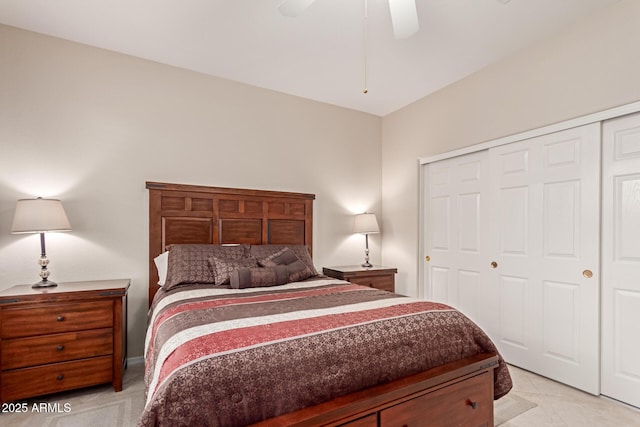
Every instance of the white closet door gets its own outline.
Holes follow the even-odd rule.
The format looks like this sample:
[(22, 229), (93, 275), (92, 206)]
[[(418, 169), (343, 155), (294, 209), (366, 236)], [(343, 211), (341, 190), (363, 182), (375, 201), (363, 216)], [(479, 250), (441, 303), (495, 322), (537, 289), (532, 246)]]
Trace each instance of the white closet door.
[(490, 149), (492, 201), (493, 210), (491, 228), (494, 234), (492, 251), (494, 267), (491, 271), (491, 282), (496, 288), (495, 316), (489, 324), (498, 326), (490, 332), (507, 362), (595, 394), (599, 394), (599, 206), (600, 124), (593, 124)]
[(426, 193), (424, 200), (425, 224), (425, 292), (426, 298), (454, 306), (484, 328), (484, 311), (489, 309), (482, 289), (487, 280), (488, 266), (487, 219), (487, 203), (486, 199), (488, 175), (488, 152), (482, 151), (437, 162), (427, 165), (424, 186)]
[(602, 394), (625, 402), (640, 407), (640, 115), (636, 114), (605, 122), (603, 129), (603, 183), (602, 276), (603, 319), (602, 326)]

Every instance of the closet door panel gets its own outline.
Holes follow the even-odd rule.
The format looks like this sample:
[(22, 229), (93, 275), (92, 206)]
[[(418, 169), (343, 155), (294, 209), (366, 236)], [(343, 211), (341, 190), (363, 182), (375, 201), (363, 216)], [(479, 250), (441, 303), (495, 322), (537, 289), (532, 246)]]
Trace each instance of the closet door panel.
[(447, 196), (435, 196), (431, 201), (431, 209), (430, 213), (431, 217), (431, 224), (432, 228), (431, 233), (431, 240), (433, 249), (440, 251), (448, 251), (450, 246), (449, 242), (450, 238), (450, 226), (451, 210), (450, 206), (451, 202), (451, 197)]
[(579, 326), (580, 318), (580, 292), (579, 285), (572, 283), (565, 283), (549, 281), (544, 281), (543, 286), (544, 310), (543, 319), (554, 319), (558, 321), (546, 321), (544, 325), (544, 332), (543, 353), (546, 357), (559, 359), (564, 362), (575, 364), (580, 364)]
[(431, 300), (445, 303), (449, 303), (453, 300), (450, 279), (449, 281), (450, 273), (448, 268), (433, 266), (430, 272), (431, 282)]
[(528, 279), (524, 277), (501, 275), (499, 279), (500, 281), (500, 296), (498, 309), (500, 314), (499, 321), (499, 332), (496, 334), (500, 342), (513, 348), (526, 352), (530, 351), (531, 347), (531, 341), (534, 337), (530, 330), (528, 320), (531, 316), (528, 301), (531, 299), (529, 293), (530, 288)]
[(458, 201), (458, 212), (460, 229), (459, 234), (459, 247), (461, 252), (468, 253), (478, 254), (480, 250), (480, 217), (480, 193), (476, 192), (469, 194), (460, 194)]
[(640, 242), (638, 234), (633, 232), (635, 230), (640, 230), (640, 174), (633, 174), (624, 176), (615, 176), (614, 181), (615, 203), (614, 208), (615, 220), (615, 231), (614, 235), (615, 241), (615, 254), (614, 258), (618, 261), (627, 261), (635, 264), (640, 261)]
[(491, 149), (489, 155), (492, 176), (489, 185), (492, 191), (492, 204), (497, 215), (490, 215), (493, 219), (492, 228), (496, 233), (491, 252), (494, 256), (492, 273), (493, 279), (499, 283), (499, 321), (496, 329), (491, 335), (496, 338), (498, 347), (507, 362), (534, 371), (539, 370), (536, 355), (540, 353), (540, 317), (541, 289), (538, 285), (539, 281), (539, 263), (535, 258), (539, 252), (541, 225), (538, 217), (541, 210), (538, 202), (540, 198), (541, 186), (536, 184), (542, 162), (540, 146), (534, 141), (523, 141)]
[(497, 329), (492, 335), (497, 337), (500, 350), (508, 362), (595, 394), (599, 393), (599, 289), (598, 282), (600, 125), (593, 124), (490, 149), (489, 160), (492, 177), (490, 185), (495, 194), (492, 198), (497, 211), (491, 228), (499, 232), (493, 250), (495, 266), (492, 273), (500, 284), (500, 317)]
[(479, 272), (475, 271), (467, 271), (461, 269), (458, 273), (458, 289), (459, 287), (458, 302), (459, 306), (463, 309), (467, 316), (473, 319), (477, 319), (480, 318), (481, 308), (479, 305), (482, 290), (481, 276)]
[(508, 256), (526, 256), (529, 250), (529, 227), (530, 223), (529, 214), (529, 188), (525, 186), (501, 188), (499, 191), (499, 204), (500, 208), (499, 219), (499, 229), (500, 245), (499, 250), (500, 254)]
[(603, 129), (603, 219), (602, 266), (603, 272), (602, 373), (602, 394), (625, 402), (640, 407), (640, 226), (640, 113), (605, 122)]
[[(620, 377), (624, 380), (636, 383), (640, 381), (640, 367), (638, 362), (640, 359), (640, 351), (637, 344), (637, 337), (639, 337), (640, 331), (638, 327), (638, 313), (640, 313), (640, 292), (636, 292), (621, 290), (616, 290), (613, 294), (613, 303), (611, 309), (613, 316), (612, 323), (614, 334), (614, 345), (611, 350), (615, 357), (613, 361), (613, 372), (616, 377)], [(640, 407), (638, 400), (637, 387), (633, 395), (633, 400), (625, 399), (623, 400)], [(628, 337), (636, 337), (635, 341)], [(608, 394), (608, 388), (604, 394)]]
[(579, 257), (578, 251), (580, 243), (580, 216), (575, 214), (580, 210), (580, 195), (581, 191), (579, 180), (545, 184), (543, 192), (544, 196), (543, 217), (544, 224), (543, 249), (545, 257), (571, 258), (575, 259)]
[(427, 165), (424, 184), (425, 194), (425, 256), (425, 294), (426, 298), (454, 306), (481, 326), (487, 323), (486, 310), (491, 309), (485, 302), (486, 294), (484, 289), (487, 282), (488, 256), (487, 237), (489, 233), (486, 214), (486, 183), (488, 179), (487, 160), (487, 151), (457, 157)]

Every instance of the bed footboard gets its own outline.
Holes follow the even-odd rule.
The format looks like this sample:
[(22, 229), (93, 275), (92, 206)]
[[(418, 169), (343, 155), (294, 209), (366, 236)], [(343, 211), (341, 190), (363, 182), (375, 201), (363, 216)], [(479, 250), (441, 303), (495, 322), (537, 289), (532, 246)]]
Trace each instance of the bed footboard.
[(290, 426), (346, 426), (350, 427), (431, 426), (469, 425), (493, 427), (493, 394), (494, 370), (498, 365), (498, 356), (485, 353), (440, 366), (393, 382), (351, 394), (317, 405), (254, 424), (255, 427)]

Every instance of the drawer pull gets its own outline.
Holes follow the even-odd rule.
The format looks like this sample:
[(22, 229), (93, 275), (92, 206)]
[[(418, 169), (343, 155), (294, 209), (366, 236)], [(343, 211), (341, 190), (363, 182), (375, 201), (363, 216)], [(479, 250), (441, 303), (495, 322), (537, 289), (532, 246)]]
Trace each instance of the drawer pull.
[(61, 322), (65, 319), (64, 316), (58, 316), (57, 319), (58, 322)]
[(64, 350), (64, 345), (58, 345), (56, 348), (57, 351), (59, 352), (63, 350)]
[(63, 380), (64, 376), (63, 374), (58, 374), (60, 375), (57, 375), (56, 379), (59, 381)]
[(477, 407), (477, 402), (469, 400), (468, 399), (467, 404), (470, 406), (475, 410)]

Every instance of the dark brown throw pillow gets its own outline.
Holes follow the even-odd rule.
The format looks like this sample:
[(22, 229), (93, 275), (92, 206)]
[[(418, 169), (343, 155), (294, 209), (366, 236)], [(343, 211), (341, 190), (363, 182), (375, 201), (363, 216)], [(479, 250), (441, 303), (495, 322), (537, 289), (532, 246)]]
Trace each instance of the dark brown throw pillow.
[(299, 260), (294, 261), (294, 262), (287, 265), (286, 266), (288, 273), (288, 277), (290, 282), (294, 282), (304, 280), (312, 276), (312, 274), (308, 267), (302, 262)]
[(288, 248), (295, 254), (297, 258), (307, 266), (311, 275), (308, 277), (317, 276), (318, 273), (314, 266), (308, 247), (305, 245), (283, 245), (276, 244), (272, 245), (250, 245), (250, 252), (252, 256), (261, 261), (283, 250)]
[(258, 264), (255, 258), (251, 257), (238, 259), (228, 258), (213, 257), (209, 259), (209, 261), (213, 269), (214, 275), (214, 284), (219, 285), (228, 284), (231, 276), (233, 272), (241, 268), (258, 267)]
[(292, 282), (306, 279), (314, 275), (312, 271), (298, 258), (292, 250), (286, 247), (278, 251), (259, 261), (260, 266), (269, 267), (280, 265), (287, 265), (289, 272), (289, 281)]
[(287, 266), (281, 265), (277, 265), (273, 267), (256, 267), (240, 268), (233, 271), (230, 277), (230, 287), (236, 289), (241, 289), (257, 287), (266, 287), (280, 285), (287, 283), (289, 280), (289, 272)]
[(286, 247), (262, 259), (258, 260), (259, 264), (264, 267), (272, 267), (278, 265), (287, 265), (299, 260), (299, 259), (292, 250)]
[(181, 284), (198, 283), (211, 284), (215, 283), (214, 274), (208, 259), (215, 256), (229, 258), (244, 258), (248, 256), (249, 250), (249, 245), (230, 245), (188, 244), (178, 244), (168, 246), (169, 252), (167, 273), (167, 277), (164, 287), (165, 291)]

